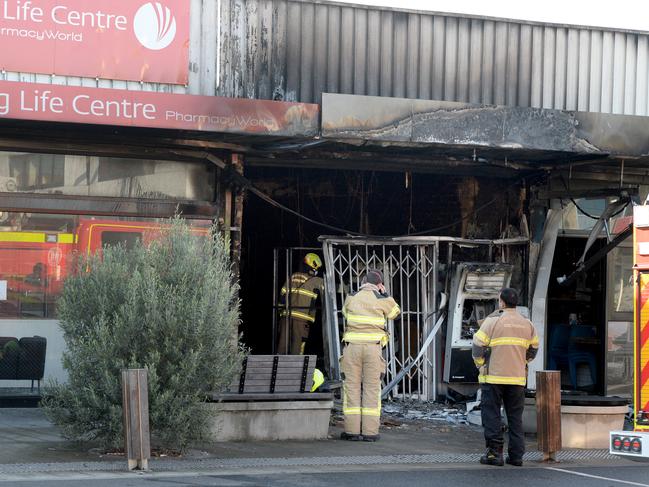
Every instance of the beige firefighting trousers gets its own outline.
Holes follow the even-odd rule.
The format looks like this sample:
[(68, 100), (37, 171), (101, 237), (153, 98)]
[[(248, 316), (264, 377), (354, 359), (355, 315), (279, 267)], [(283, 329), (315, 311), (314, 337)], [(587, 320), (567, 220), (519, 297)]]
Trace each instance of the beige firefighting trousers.
[(379, 431), (381, 408), (381, 376), (385, 371), (386, 363), (382, 356), (382, 346), (378, 343), (350, 343), (345, 347), (341, 362), (341, 369), (344, 374), (343, 395), (343, 408), (345, 428), (345, 432), (352, 434), (373, 435), (378, 435)]
[[(304, 346), (309, 335), (310, 323), (299, 319), (282, 317), (279, 321), (279, 327), (280, 333), (278, 345), (278, 354), (284, 354), (299, 355), (304, 353)], [(289, 334), (289, 329), (291, 330)]]

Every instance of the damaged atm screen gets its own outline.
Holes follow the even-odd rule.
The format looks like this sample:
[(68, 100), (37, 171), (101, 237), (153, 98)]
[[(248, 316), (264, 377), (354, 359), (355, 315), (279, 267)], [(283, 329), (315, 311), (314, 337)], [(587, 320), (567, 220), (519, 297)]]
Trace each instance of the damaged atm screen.
[(466, 299), (464, 302), (462, 319), (461, 338), (471, 340), (474, 334), (480, 327), (480, 325), (485, 318), (495, 311), (497, 303), (497, 299), (485, 299), (481, 300), (477, 299)]

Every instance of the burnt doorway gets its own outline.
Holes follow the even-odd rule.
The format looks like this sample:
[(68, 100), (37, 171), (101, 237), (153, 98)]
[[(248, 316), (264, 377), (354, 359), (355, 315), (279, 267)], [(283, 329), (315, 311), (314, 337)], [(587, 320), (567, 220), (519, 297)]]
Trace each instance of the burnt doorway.
[[(242, 333), (244, 342), (254, 354), (273, 353), (273, 310), (276, 287), (274, 272), (274, 249), (299, 248), (322, 248), (321, 236), (346, 236), (353, 234), (377, 236), (406, 236), (418, 233), (454, 237), (495, 239), (512, 235), (503, 231), (520, 221), (522, 191), (518, 188), (503, 192), (503, 180), (418, 173), (272, 167), (246, 166), (244, 175), (260, 190), (275, 201), (306, 217), (330, 225), (325, 227), (301, 219), (248, 192), (244, 205), (241, 265)], [(508, 187), (515, 188), (510, 180)]]
[[(547, 324), (547, 368), (551, 370), (560, 370), (562, 374), (562, 389), (585, 392), (603, 395), (605, 391), (604, 382), (604, 374), (606, 330), (606, 306), (607, 260), (603, 259), (567, 286), (559, 282), (562, 276), (570, 275), (584, 250), (587, 236), (563, 234), (557, 240), (552, 269), (552, 275), (548, 291)], [(590, 256), (606, 244), (606, 239), (600, 238), (589, 251)]]

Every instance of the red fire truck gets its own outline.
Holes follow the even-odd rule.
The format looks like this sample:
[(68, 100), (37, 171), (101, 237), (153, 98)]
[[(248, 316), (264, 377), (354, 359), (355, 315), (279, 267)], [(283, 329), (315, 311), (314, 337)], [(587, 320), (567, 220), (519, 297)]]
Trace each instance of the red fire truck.
[[(54, 317), (56, 300), (62, 289), (64, 279), (69, 270), (69, 266), (73, 253), (91, 254), (107, 245), (114, 245), (120, 243), (128, 247), (139, 241), (147, 242), (159, 235), (161, 224), (151, 221), (127, 221), (80, 218), (72, 232), (28, 231), (0, 231), (0, 284), (6, 287), (6, 296), (0, 302), (0, 317), (8, 318), (19, 317), (46, 318)], [(199, 232), (207, 232), (205, 227), (201, 225)]]
[(615, 431), (610, 433), (610, 450), (611, 454), (649, 461), (649, 205), (634, 207), (633, 225), (634, 255), (633, 271), (634, 277), (634, 403), (634, 431)]

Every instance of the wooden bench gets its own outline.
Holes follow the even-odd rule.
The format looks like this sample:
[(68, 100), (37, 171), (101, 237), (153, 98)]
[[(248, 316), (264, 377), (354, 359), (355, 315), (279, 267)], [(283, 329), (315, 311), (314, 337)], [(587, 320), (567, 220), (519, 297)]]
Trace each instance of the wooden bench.
[(227, 392), (212, 395), (211, 407), (217, 410), (217, 418), (212, 429), (212, 437), (217, 441), (254, 440), (313, 439), (322, 439), (327, 437), (330, 413), (333, 406), (333, 393), (311, 392), (316, 359), (315, 355), (298, 356), (292, 355), (250, 355), (244, 361), (241, 374), (231, 385)]
[(213, 395), (213, 400), (224, 402), (229, 401), (263, 401), (267, 400), (276, 401), (333, 399), (333, 395), (329, 393), (310, 392), (313, 384), (313, 376), (316, 360), (316, 355), (250, 355), (244, 360), (240, 377), (233, 382), (227, 392)]

